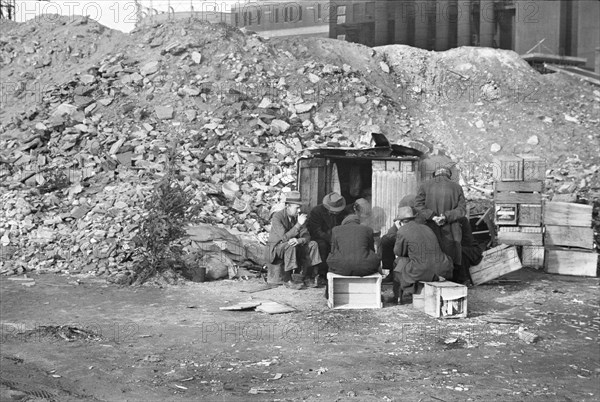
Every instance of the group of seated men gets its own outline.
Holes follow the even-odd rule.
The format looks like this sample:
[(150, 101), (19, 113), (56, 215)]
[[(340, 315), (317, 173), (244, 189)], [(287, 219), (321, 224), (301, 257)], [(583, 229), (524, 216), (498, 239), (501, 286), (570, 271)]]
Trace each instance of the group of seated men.
[[(359, 199), (353, 204), (350, 212), (346, 211), (346, 200), (339, 194), (334, 192), (326, 195), (322, 203), (311, 210), (308, 215), (299, 212), (303, 203), (299, 192), (292, 191), (285, 194), (285, 208), (272, 215), (268, 247), (268, 259), (270, 263), (284, 263), (284, 284), (289, 288), (317, 287), (326, 284), (326, 272), (350, 276), (367, 276), (385, 269), (391, 271), (386, 281), (394, 281), (394, 302), (402, 302), (403, 295), (413, 294), (417, 283), (423, 281), (453, 280), (460, 283), (467, 283), (469, 279), (468, 268), (481, 262), (483, 250), (473, 238), (469, 221), (466, 216), (466, 203), (461, 185), (451, 180), (451, 169), (443, 167), (435, 170), (432, 178), (420, 186), (416, 195), (409, 195), (400, 201), (394, 224), (381, 239), (375, 252), (375, 233), (367, 223), (370, 212), (370, 205), (366, 199)], [(292, 281), (292, 272), (299, 270), (302, 281)]]

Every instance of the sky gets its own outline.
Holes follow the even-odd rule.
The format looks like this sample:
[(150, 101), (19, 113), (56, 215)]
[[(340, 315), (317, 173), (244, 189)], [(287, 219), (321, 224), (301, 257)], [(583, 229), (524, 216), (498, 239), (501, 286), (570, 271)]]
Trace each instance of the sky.
[[(103, 0), (87, 1), (67, 0), (51, 1), (47, 2), (43, 1), (17, 0), (15, 13), (16, 21), (20, 22), (36, 18), (49, 18), (42, 15), (47, 14), (57, 14), (70, 17), (82, 15), (89, 15), (89, 17), (110, 28), (125, 32), (129, 32), (135, 28), (136, 16), (136, 4), (134, 0)], [(226, 10), (230, 9), (232, 4), (242, 4), (254, 1), (245, 0), (138, 0), (144, 11), (148, 13), (150, 8), (159, 12), (166, 12), (170, 6), (175, 12), (182, 11), (189, 11), (192, 3), (195, 11), (213, 9)]]

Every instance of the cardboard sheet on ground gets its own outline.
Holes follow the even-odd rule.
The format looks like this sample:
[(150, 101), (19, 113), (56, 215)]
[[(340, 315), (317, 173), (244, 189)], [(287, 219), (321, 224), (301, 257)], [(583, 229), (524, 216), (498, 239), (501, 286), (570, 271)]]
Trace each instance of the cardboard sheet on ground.
[(230, 306), (220, 307), (220, 310), (229, 311), (244, 311), (251, 310), (255, 309), (257, 311), (264, 312), (270, 314), (275, 314), (286, 313), (296, 311), (296, 309), (290, 306), (280, 303), (272, 301), (250, 301), (248, 302), (241, 302)]
[(220, 307), (220, 310), (231, 311), (249, 310), (255, 308), (261, 304), (261, 302), (252, 301), (250, 302), (241, 302), (230, 306)]

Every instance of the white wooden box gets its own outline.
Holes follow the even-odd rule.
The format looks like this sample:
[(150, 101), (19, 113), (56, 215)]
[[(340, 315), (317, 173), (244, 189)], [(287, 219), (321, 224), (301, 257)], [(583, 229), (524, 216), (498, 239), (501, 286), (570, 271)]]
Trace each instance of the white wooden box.
[(327, 275), (328, 283), (328, 307), (335, 309), (357, 309), (382, 308), (381, 293), (381, 288), (382, 276), (378, 273), (371, 275), (362, 277), (356, 276), (343, 276), (329, 272)]
[(479, 285), (487, 282), (514, 271), (518, 270), (522, 268), (522, 264), (518, 256), (516, 246), (500, 245), (484, 252), (482, 261), (477, 265), (469, 268), (471, 278), (474, 285)]
[(448, 281), (442, 282), (425, 282), (423, 291), (422, 292), (423, 296), (424, 312), (429, 315), (434, 317), (449, 318), (467, 318), (467, 287), (463, 285)]

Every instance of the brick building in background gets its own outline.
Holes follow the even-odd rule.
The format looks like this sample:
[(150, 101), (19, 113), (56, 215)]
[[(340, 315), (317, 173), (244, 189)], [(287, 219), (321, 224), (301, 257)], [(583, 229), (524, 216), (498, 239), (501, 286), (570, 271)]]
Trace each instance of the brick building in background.
[(586, 67), (594, 69), (597, 49), (600, 45), (600, 1), (596, 0), (406, 0), (377, 0), (373, 1), (353, 0), (331, 1), (330, 37), (373, 46), (392, 44), (404, 44), (429, 50), (441, 51), (460, 46), (482, 46), (509, 49), (523, 55), (536, 47), (540, 53), (561, 56), (571, 56), (586, 59)]

